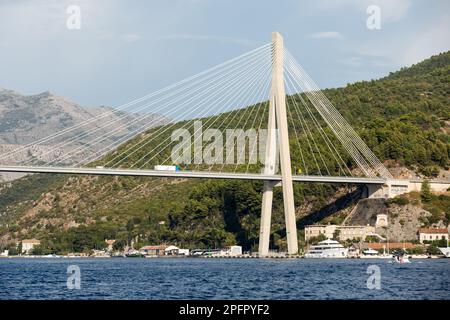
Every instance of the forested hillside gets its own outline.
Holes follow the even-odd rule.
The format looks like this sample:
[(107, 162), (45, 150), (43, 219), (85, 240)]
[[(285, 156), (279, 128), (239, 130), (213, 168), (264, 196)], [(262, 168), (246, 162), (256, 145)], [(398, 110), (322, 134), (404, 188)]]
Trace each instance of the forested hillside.
[(418, 170), (427, 175), (436, 175), (439, 168), (447, 168), (449, 164), (450, 145), (450, 53), (446, 52), (433, 57), (411, 67), (402, 69), (380, 80), (356, 83), (343, 88), (327, 90), (326, 94), (338, 107), (340, 111), (344, 116), (358, 131), (365, 141), (381, 160), (394, 160), (398, 163), (408, 166), (417, 166)]
[[(239, 243), (247, 249), (256, 250), (258, 236), (262, 184), (258, 182), (152, 179), (140, 178), (80, 177), (33, 175), (12, 183), (0, 185), (0, 234), (5, 247), (10, 241), (33, 237), (40, 239), (46, 252), (77, 252), (104, 247), (104, 239), (118, 239), (117, 247), (133, 240), (141, 244), (168, 242), (190, 247), (218, 247), (229, 244)], [(382, 79), (355, 83), (342, 88), (324, 90), (325, 94), (379, 158), (389, 166), (405, 166), (418, 174), (435, 177), (443, 170), (448, 170), (450, 153), (450, 51), (433, 57), (409, 68), (405, 68)], [(295, 184), (294, 188), (299, 226), (312, 222), (309, 217), (340, 223), (348, 211), (338, 204), (351, 203), (355, 200), (347, 195), (360, 192), (355, 186), (342, 187), (326, 185)], [(290, 122), (290, 128), (293, 169), (308, 167), (310, 175), (328, 171), (337, 176), (339, 169), (329, 156), (315, 166), (312, 154), (302, 161), (299, 150), (307, 144), (307, 135), (293, 136), (295, 122)], [(271, 248), (285, 248), (281, 192), (276, 188)], [(161, 136), (130, 157), (121, 159), (124, 167), (138, 160), (168, 137)], [(150, 131), (121, 146), (95, 165), (102, 165), (112, 160), (133, 144), (152, 135)], [(170, 148), (166, 148), (144, 166), (150, 168), (170, 156)], [(345, 163), (353, 170), (355, 166), (351, 159), (336, 143)], [(287, 99), (289, 109), (293, 111), (293, 103), (301, 98), (295, 96)], [(265, 122), (267, 115), (254, 112), (256, 120)], [(445, 218), (445, 209), (440, 208), (436, 214)], [(182, 122), (176, 126), (189, 127), (192, 123)], [(320, 140), (320, 132), (313, 130), (312, 135)], [(250, 168), (256, 173), (260, 166), (255, 165)], [(326, 147), (321, 146), (320, 151), (326, 154)], [(217, 118), (225, 120), (226, 113)], [(247, 110), (232, 111), (241, 114)], [(331, 132), (324, 128), (332, 140)], [(235, 124), (225, 123), (224, 128)], [(244, 165), (237, 170), (246, 170)]]

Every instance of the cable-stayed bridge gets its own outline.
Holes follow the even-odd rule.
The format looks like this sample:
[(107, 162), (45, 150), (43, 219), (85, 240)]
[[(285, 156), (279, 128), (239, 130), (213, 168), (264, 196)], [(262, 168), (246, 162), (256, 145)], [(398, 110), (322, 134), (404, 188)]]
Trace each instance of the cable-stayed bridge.
[[(259, 180), (264, 181), (259, 252), (262, 256), (268, 254), (273, 194), (273, 187), (282, 186), (283, 196), (289, 254), (296, 254), (298, 250), (293, 188), (293, 182), (367, 184), (370, 196), (386, 197), (408, 191), (416, 182), (396, 181), (385, 167), (348, 123), (284, 46), (280, 33), (273, 33), (271, 42), (238, 57), (174, 84), (123, 105), (109, 112), (121, 112), (114, 120), (107, 120), (108, 112), (0, 155), (0, 172), (67, 174), (185, 178)], [(137, 115), (127, 123), (138, 127), (132, 131), (126, 131), (125, 125), (116, 123), (130, 113)], [(159, 115), (172, 120), (169, 124), (155, 126)], [(26, 153), (31, 156), (17, 164), (15, 156)], [(37, 145), (50, 147), (38, 154), (32, 152)], [(120, 137), (114, 142), (104, 145), (111, 134)]]
[[(182, 178), (186, 179), (191, 178), (224, 179), (254, 180), (271, 181), (278, 182), (282, 181), (282, 176), (273, 174), (238, 173), (216, 172), (192, 171), (166, 171), (156, 170), (134, 169), (93, 168), (64, 167), (28, 166), (1, 166), (0, 171), (6, 172), (25, 173), (43, 173), (85, 175), (112, 176), (156, 177), (161, 177)], [(292, 175), (292, 181), (303, 182), (332, 183), (370, 184), (377, 185), (384, 184), (387, 180), (380, 178), (350, 177), (329, 176)]]

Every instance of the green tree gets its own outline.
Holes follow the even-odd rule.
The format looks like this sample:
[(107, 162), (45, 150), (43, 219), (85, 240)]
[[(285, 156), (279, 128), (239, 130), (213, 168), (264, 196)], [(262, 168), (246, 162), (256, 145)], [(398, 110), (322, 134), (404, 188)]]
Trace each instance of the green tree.
[(436, 255), (441, 253), (439, 249), (436, 245), (429, 245), (426, 250), (427, 254), (429, 254)]
[(402, 196), (398, 196), (387, 200), (386, 203), (388, 206), (392, 204), (396, 204), (402, 206), (409, 204), (409, 199), (406, 197)]
[(43, 255), (44, 253), (44, 249), (41, 245), (38, 245), (34, 246), (31, 252), (32, 255)]
[(126, 244), (126, 241), (122, 239), (119, 239), (115, 241), (113, 245), (113, 250), (118, 251), (122, 251), (124, 248)]
[(19, 254), (20, 252), (16, 246), (13, 246), (8, 249), (9, 253), (10, 256), (14, 256)]
[(429, 202), (432, 200), (432, 196), (430, 184), (428, 180), (426, 179), (424, 179), (422, 183), (421, 190), (421, 199), (425, 202)]
[(425, 248), (421, 246), (416, 246), (418, 247), (414, 247), (406, 250), (409, 254), (424, 254), (425, 252)]
[(341, 230), (338, 229), (337, 228), (333, 234), (333, 239), (337, 240), (338, 242), (339, 240), (339, 235), (340, 237)]
[(318, 243), (319, 242), (326, 240), (327, 240), (327, 236), (326, 238), (325, 234), (320, 234), (316, 237), (311, 237), (308, 242), (313, 245)]

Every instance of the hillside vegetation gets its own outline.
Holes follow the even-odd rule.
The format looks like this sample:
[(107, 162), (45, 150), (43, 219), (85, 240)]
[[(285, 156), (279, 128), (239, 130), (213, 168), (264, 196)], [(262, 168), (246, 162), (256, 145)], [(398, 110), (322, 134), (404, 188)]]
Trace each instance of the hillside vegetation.
[[(117, 247), (135, 240), (138, 244), (168, 242), (190, 247), (217, 247), (238, 243), (246, 249), (257, 250), (262, 182), (152, 179), (148, 178), (63, 176), (35, 175), (23, 178), (13, 183), (0, 185), (0, 235), (5, 247), (8, 242), (33, 237), (41, 239), (45, 252), (77, 252), (104, 247), (104, 239), (118, 239)], [(433, 57), (409, 68), (405, 68), (382, 79), (352, 84), (343, 88), (329, 89), (323, 91), (380, 159), (393, 166), (406, 166), (420, 174), (432, 177), (437, 176), (442, 169), (448, 170), (450, 153), (450, 51)], [(294, 188), (299, 226), (321, 220), (341, 223), (348, 211), (335, 203), (354, 203), (346, 198), (349, 193), (358, 194), (358, 188), (315, 184), (296, 184)], [(271, 244), (272, 248), (285, 249), (285, 236), (281, 189), (276, 187)], [(294, 169), (302, 166), (298, 146), (307, 145), (306, 137), (301, 134), (299, 145), (293, 133), (295, 122), (290, 124), (292, 159)], [(317, 174), (319, 169), (336, 175), (340, 172), (330, 156), (316, 170), (311, 154), (304, 159), (312, 174)], [(124, 168), (138, 160), (168, 137), (169, 133), (151, 141), (145, 148), (123, 160)], [(444, 195), (425, 204), (440, 219), (445, 219), (448, 209), (440, 205), (448, 202), (448, 195)], [(100, 165), (114, 158), (134, 143), (151, 136), (152, 130), (125, 144), (94, 165)], [(155, 156), (145, 167), (151, 167), (170, 156), (170, 146)], [(351, 168), (355, 168), (353, 160), (338, 146), (343, 159)], [(256, 121), (265, 121), (267, 116), (255, 112)], [(182, 122), (176, 125), (186, 127), (193, 123)], [(319, 132), (313, 130), (312, 135), (319, 139)], [(259, 165), (252, 165), (252, 171), (257, 172)], [(288, 99), (288, 107), (292, 110), (292, 100)], [(223, 126), (234, 127), (235, 123), (227, 123)], [(217, 118), (225, 120), (226, 113)], [(320, 149), (326, 155), (325, 146)], [(242, 113), (245, 109), (232, 112)]]

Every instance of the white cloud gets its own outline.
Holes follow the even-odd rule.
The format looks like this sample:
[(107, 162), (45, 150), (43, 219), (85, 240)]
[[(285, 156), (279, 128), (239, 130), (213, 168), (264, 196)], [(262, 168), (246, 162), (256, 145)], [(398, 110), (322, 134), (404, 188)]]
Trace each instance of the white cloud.
[(137, 34), (123, 34), (118, 37), (125, 42), (132, 42), (140, 40), (141, 36)]
[(369, 52), (365, 52), (361, 50), (357, 50), (354, 52), (349, 54), (347, 57), (340, 59), (339, 63), (349, 66), (357, 68), (362, 67), (388, 67), (395, 66), (395, 62), (390, 58), (380, 55)]
[(407, 46), (403, 47), (398, 54), (399, 59), (402, 64), (411, 65), (438, 53), (450, 50), (450, 15), (447, 14), (437, 21), (435, 25), (414, 36), (414, 37)]
[(327, 31), (323, 32), (319, 32), (313, 33), (308, 35), (309, 38), (318, 39), (342, 39), (343, 37), (343, 35), (336, 31)]
[(446, 14), (435, 20), (433, 24), (416, 32), (399, 37), (397, 36), (390, 37), (387, 35), (383, 38), (382, 42), (378, 41), (358, 43), (354, 51), (357, 55), (362, 56), (369, 60), (377, 61), (381, 65), (387, 65), (391, 64), (393, 67), (408, 66), (417, 63), (438, 53), (450, 50), (450, 15)]
[(224, 43), (231, 43), (246, 46), (253, 46), (262, 44), (252, 40), (236, 37), (212, 36), (208, 35), (190, 34), (171, 34), (169, 35), (161, 36), (156, 39), (159, 40), (191, 40), (206, 41), (210, 41)]
[(363, 61), (361, 57), (356, 57), (352, 56), (344, 59), (340, 59), (342, 60), (340, 61), (342, 64), (354, 67), (359, 67), (363, 65)]

